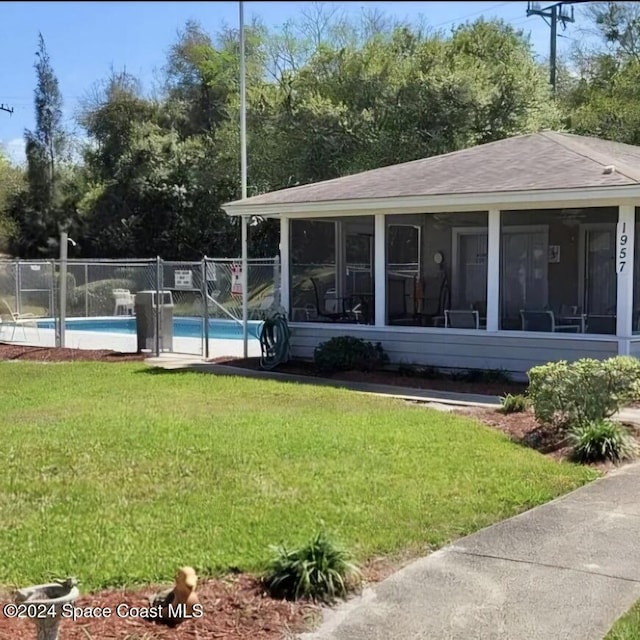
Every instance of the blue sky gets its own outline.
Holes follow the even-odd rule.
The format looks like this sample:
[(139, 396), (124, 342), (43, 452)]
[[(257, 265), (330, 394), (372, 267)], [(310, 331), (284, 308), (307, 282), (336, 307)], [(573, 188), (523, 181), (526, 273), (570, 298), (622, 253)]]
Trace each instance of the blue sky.
[[(73, 119), (78, 103), (95, 82), (106, 77), (112, 67), (118, 70), (125, 69), (141, 78), (146, 88), (150, 87), (156, 74), (163, 66), (168, 48), (176, 39), (178, 30), (189, 19), (196, 19), (210, 32), (214, 33), (223, 25), (234, 26), (238, 24), (238, 2), (0, 2), (0, 102), (14, 107), (13, 115), (0, 111), (0, 144), (15, 161), (23, 157), (23, 130), (33, 126), (33, 90), (35, 83), (34, 63), (38, 32), (42, 31), (65, 101), (65, 117), (70, 128), (74, 126)], [(540, 17), (526, 17), (526, 2), (325, 2), (354, 17), (365, 7), (380, 10), (391, 16), (416, 21), (422, 16), (432, 27), (448, 29), (456, 24), (479, 17), (500, 17), (531, 34), (535, 50), (542, 57), (548, 56), (549, 28)], [(268, 26), (275, 27), (311, 8), (312, 2), (254, 2), (244, 2), (245, 22), (249, 22), (252, 15), (260, 16)], [(566, 36), (578, 38), (578, 24), (568, 26)], [(566, 49), (572, 41), (568, 39), (559, 39), (559, 51)]]

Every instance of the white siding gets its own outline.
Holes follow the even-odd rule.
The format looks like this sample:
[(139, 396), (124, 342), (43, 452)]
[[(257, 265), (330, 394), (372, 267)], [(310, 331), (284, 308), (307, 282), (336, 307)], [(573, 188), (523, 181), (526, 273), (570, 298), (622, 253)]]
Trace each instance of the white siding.
[[(571, 361), (585, 356), (601, 359), (617, 355), (618, 349), (617, 339), (613, 336), (596, 338), (534, 335), (514, 332), (492, 333), (481, 332), (408, 330), (389, 327), (383, 329), (372, 327), (351, 327), (347, 325), (306, 325), (299, 324), (291, 326), (291, 353), (293, 358), (312, 359), (315, 346), (335, 336), (352, 335), (375, 343), (380, 341), (392, 364), (406, 364), (427, 365), (445, 368), (478, 369), (502, 369), (515, 374), (524, 374), (533, 366), (563, 359)], [(640, 340), (631, 347), (640, 355)]]

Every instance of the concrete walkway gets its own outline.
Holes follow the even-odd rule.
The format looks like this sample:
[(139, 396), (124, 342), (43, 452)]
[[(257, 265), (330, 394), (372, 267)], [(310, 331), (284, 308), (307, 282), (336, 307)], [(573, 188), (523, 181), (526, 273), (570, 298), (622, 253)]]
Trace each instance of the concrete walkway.
[(637, 549), (640, 536), (640, 463), (629, 466), (557, 500), (478, 532), (413, 563), (355, 599), (326, 614), (318, 630), (300, 637), (306, 640), (601, 640), (613, 624), (640, 596), (640, 554)]

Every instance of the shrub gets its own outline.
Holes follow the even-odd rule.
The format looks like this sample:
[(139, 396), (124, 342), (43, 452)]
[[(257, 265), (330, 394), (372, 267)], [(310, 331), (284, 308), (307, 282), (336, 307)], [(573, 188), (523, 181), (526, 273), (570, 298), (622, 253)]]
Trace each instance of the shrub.
[(353, 369), (370, 371), (382, 366), (388, 359), (380, 343), (375, 345), (362, 339), (348, 336), (333, 338), (317, 346), (314, 352), (314, 362), (320, 371), (325, 372), (345, 371)]
[(526, 411), (529, 407), (530, 402), (528, 398), (521, 394), (513, 395), (509, 393), (501, 398), (501, 407), (500, 411), (505, 414), (517, 413)]
[(349, 553), (339, 547), (329, 540), (324, 533), (320, 531), (308, 543), (297, 549), (290, 550), (283, 546), (272, 547), (275, 556), (271, 563), (265, 583), (271, 595), (294, 600), (305, 598), (332, 604), (337, 598), (343, 598), (361, 582), (361, 574), (359, 568), (353, 561)]
[(607, 460), (615, 462), (632, 458), (638, 453), (638, 447), (636, 441), (622, 425), (609, 420), (601, 420), (578, 425), (571, 429), (568, 435), (573, 451), (573, 458), (580, 462), (595, 462)]
[(561, 361), (532, 368), (529, 372), (529, 393), (537, 419), (543, 423), (562, 428), (601, 421), (613, 415), (626, 403), (638, 397), (640, 388), (640, 361), (632, 357), (619, 356), (602, 361), (587, 358), (571, 363)]

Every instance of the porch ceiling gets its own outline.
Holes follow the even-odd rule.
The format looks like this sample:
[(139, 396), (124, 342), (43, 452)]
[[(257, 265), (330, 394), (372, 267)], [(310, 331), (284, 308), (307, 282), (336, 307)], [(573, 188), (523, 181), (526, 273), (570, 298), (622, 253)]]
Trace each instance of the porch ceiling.
[(429, 205), (436, 208), (447, 205), (469, 209), (490, 203), (518, 204), (532, 198), (542, 203), (623, 197), (637, 198), (640, 194), (640, 147), (558, 132), (541, 132), (506, 139), (439, 156), (432, 157), (321, 182), (281, 190), (226, 204), (224, 208), (229, 215), (257, 214), (277, 216), (281, 213), (302, 213), (373, 209), (389, 208), (427, 210)]

